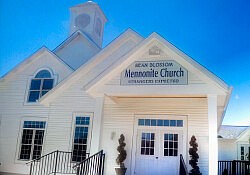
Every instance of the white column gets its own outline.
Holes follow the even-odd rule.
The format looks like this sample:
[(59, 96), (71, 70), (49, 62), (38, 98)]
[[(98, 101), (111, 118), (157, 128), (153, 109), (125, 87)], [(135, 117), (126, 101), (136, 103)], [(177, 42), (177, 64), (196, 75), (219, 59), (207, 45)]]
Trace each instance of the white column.
[(90, 151), (90, 155), (92, 155), (98, 152), (100, 148), (101, 131), (102, 127), (102, 119), (103, 109), (104, 101), (104, 97), (97, 97), (96, 100), (96, 104), (93, 119), (92, 131), (91, 146)]
[(215, 95), (208, 95), (208, 113), (209, 139), (209, 175), (217, 175), (218, 173), (218, 148), (217, 129), (217, 96)]

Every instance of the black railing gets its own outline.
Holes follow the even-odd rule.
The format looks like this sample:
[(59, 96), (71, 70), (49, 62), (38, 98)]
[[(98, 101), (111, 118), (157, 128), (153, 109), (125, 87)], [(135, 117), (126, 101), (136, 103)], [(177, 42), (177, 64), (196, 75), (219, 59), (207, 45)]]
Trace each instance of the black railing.
[(92, 156), (91, 156), (83, 161), (75, 165), (74, 167), (77, 171), (77, 175), (103, 175), (104, 173), (104, 169), (105, 153), (104, 155), (103, 150), (101, 150), (101, 151), (97, 153)]
[(218, 161), (218, 175), (250, 175), (250, 161), (232, 160), (234, 161)]
[(181, 153), (180, 155), (180, 164), (179, 175), (188, 175), (188, 171), (185, 163), (183, 157)]
[[(60, 151), (56, 150), (58, 151), (55, 151), (40, 157), (29, 162), (26, 164), (30, 164), (30, 171), (29, 175), (47, 175), (52, 174), (56, 175), (57, 173), (64, 174), (76, 174), (76, 170), (72, 167), (78, 163), (73, 161), (72, 160), (72, 152), (68, 152)], [(87, 152), (86, 156), (88, 157), (89, 154)]]

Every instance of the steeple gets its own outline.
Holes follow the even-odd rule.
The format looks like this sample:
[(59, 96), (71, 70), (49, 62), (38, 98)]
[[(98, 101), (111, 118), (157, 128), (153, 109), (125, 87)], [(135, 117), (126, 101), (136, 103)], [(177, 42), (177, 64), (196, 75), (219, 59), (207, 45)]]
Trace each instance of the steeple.
[(97, 45), (101, 48), (102, 47), (103, 35), (104, 26), (107, 20), (106, 16), (100, 8), (99, 5), (94, 2), (90, 1), (75, 6), (70, 8), (70, 35), (75, 32), (75, 31), (80, 30), (90, 39)]

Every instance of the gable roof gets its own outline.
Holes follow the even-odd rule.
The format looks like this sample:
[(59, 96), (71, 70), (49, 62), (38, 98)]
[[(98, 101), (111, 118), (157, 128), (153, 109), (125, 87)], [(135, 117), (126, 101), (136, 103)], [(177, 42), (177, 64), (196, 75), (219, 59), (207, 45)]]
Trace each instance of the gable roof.
[(220, 128), (220, 129), (218, 133), (218, 138), (227, 139), (237, 139), (246, 131), (250, 129), (250, 126), (236, 126), (222, 125)]
[(139, 42), (143, 40), (143, 39), (144, 38), (134, 31), (130, 29), (128, 29), (116, 38), (108, 45), (104, 48), (98, 53), (84, 64), (81, 66), (74, 72), (64, 80), (61, 82), (47, 93), (40, 99), (41, 104), (45, 105), (55, 98), (71, 85), (71, 84), (77, 80), (93, 68), (98, 64), (104, 59), (106, 58), (105, 55), (106, 53), (115, 51), (118, 47), (118, 46), (122, 44), (129, 38), (133, 38)]
[[(212, 80), (217, 87), (221, 88), (225, 91), (226, 91), (230, 94), (231, 89), (225, 82), (202, 66), (197, 62), (178, 49), (173, 45), (162, 37), (156, 33), (155, 32), (145, 39), (139, 44), (115, 63), (110, 66), (107, 70), (103, 71), (103, 73), (98, 75), (94, 80), (93, 80), (84, 88), (88, 91), (92, 88), (98, 85), (102, 82), (105, 81), (106, 78), (111, 77), (111, 72), (115, 72), (113, 71), (118, 70), (123, 66), (121, 65), (131, 64), (131, 63), (136, 60), (128, 60), (127, 58), (134, 54), (145, 47), (153, 40), (157, 40), (180, 56), (182, 58), (188, 63), (195, 68), (202, 74), (206, 75), (208, 78)], [(137, 59), (134, 56), (133, 59)]]
[[(180, 61), (188, 66), (190, 70), (195, 71), (196, 75), (203, 79), (204, 82), (208, 82), (212, 85), (213, 89), (206, 93), (214, 93), (218, 95), (218, 101), (220, 101), (217, 106), (218, 114), (218, 129), (221, 124), (223, 120), (228, 104), (232, 91), (232, 87), (229, 87), (225, 82), (187, 55), (178, 49), (162, 37), (156, 33), (152, 33), (152, 34), (141, 42), (111, 65), (105, 70), (94, 78), (92, 81), (83, 87), (89, 94), (98, 95), (98, 89), (102, 91), (107, 90), (109, 92), (103, 92), (106, 94), (110, 93), (110, 89), (108, 86), (106, 89), (101, 86), (110, 80), (122, 70), (126, 69), (126, 66), (128, 66), (138, 59), (138, 55), (144, 51), (143, 49), (148, 47), (149, 43), (156, 41), (166, 47), (172, 52), (176, 54), (178, 58), (178, 61)], [(116, 91), (118, 93), (112, 93), (109, 95), (120, 96), (124, 91), (124, 90), (128, 91), (128, 95), (133, 96), (130, 91), (136, 91), (136, 95), (141, 94), (142, 91), (138, 91), (137, 87), (127, 86), (129, 87), (123, 88), (121, 86), (121, 89)], [(182, 92), (184, 96), (188, 92), (180, 86), (179, 88), (176, 88), (176, 91)], [(163, 92), (155, 90), (154, 92), (156, 96)], [(197, 88), (197, 93), (202, 92), (202, 89)], [(166, 93), (172, 93), (170, 91), (166, 91)], [(146, 94), (148, 89), (145, 89), (145, 92)]]
[(89, 41), (89, 43), (90, 43), (96, 47), (100, 49), (101, 49), (90, 37), (85, 34), (80, 30), (80, 29), (76, 31), (67, 38), (52, 51), (55, 53), (67, 46), (67, 45), (71, 43), (71, 41), (72, 41), (80, 35), (81, 35)]
[[(45, 95), (40, 99), (41, 104), (48, 105), (51, 101), (57, 97), (68, 88), (75, 82), (85, 75), (90, 71), (96, 68), (102, 69), (93, 75), (92, 79), (84, 86), (83, 84), (83, 89), (87, 92), (91, 94), (96, 87), (103, 87), (97, 85), (101, 85), (112, 77), (118, 72), (124, 68), (124, 65), (128, 65), (135, 61), (136, 57), (136, 53), (143, 51), (143, 48), (146, 48), (152, 41), (156, 41), (163, 45), (176, 54), (179, 60), (187, 65), (195, 71), (197, 75), (202, 77), (206, 81), (210, 82), (216, 90), (221, 96), (219, 101), (221, 101), (220, 105), (218, 105), (218, 127), (220, 126), (223, 120), (228, 103), (231, 93), (232, 88), (231, 88), (223, 81), (184, 53), (167, 41), (162, 37), (156, 33), (152, 33), (148, 38), (144, 39), (139, 35), (135, 32), (130, 29), (121, 35), (93, 57), (74, 72)], [(116, 59), (109, 63), (108, 67), (104, 68), (100, 65), (102, 61), (108, 58), (105, 54), (116, 51), (119, 47), (118, 48), (119, 43), (124, 43), (126, 39), (131, 38), (137, 38), (137, 44), (131, 49), (122, 55), (116, 57)]]
[[(88, 60), (92, 57), (91, 56), (95, 54), (101, 50), (101, 49), (92, 39), (79, 29), (72, 34), (59, 45), (53, 50), (54, 53), (69, 66), (74, 70), (75, 70), (78, 68)], [(73, 48), (69, 45), (74, 44), (74, 41), (78, 39), (80, 39), (80, 43), (89, 45), (91, 48), (95, 50), (96, 51), (88, 52), (89, 53), (84, 52), (84, 48), (80, 50), (80, 49), (77, 51), (76, 52), (78, 56), (74, 55), (74, 53), (70, 54), (75, 56), (71, 57), (68, 55), (66, 56), (59, 52), (64, 52), (63, 49)], [(86, 55), (85, 55), (82, 53), (86, 53)], [(80, 51), (82, 54), (79, 54)], [(91, 55), (88, 54), (92, 53), (91, 54)], [(86, 46), (81, 46), (84, 47)], [(77, 63), (76, 61), (77, 59)], [(80, 55), (82, 56), (79, 56)]]
[(74, 70), (70, 67), (64, 62), (56, 55), (46, 47), (44, 46), (43, 46), (30, 56), (25, 59), (15, 67), (11, 70), (1, 77), (1, 79), (6, 79), (12, 76), (22, 69), (23, 68), (28, 65), (32, 62), (36, 60), (36, 59), (40, 57), (39, 56), (45, 52), (46, 52), (53, 56), (53, 58), (54, 58), (59, 62), (65, 66), (65, 67), (71, 71), (72, 71)]

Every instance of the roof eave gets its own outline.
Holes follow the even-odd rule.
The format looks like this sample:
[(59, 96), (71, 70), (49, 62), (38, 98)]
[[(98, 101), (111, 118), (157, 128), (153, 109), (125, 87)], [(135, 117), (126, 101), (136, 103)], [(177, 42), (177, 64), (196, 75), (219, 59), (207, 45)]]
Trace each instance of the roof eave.
[(84, 37), (86, 39), (93, 45), (97, 47), (99, 49), (101, 49), (97, 44), (86, 35), (80, 30), (78, 30), (76, 31), (67, 38), (52, 51), (55, 53), (59, 51), (72, 42), (76, 37), (80, 35)]
[[(155, 32), (154, 32), (150, 35), (139, 44), (127, 54), (123, 57), (128, 57), (130, 53), (131, 54), (145, 45), (149, 42), (154, 39), (156, 39), (168, 47), (183, 58), (190, 64), (194, 67), (201, 72), (202, 72), (216, 84), (218, 88), (219, 87), (222, 88), (225, 94), (229, 94), (227, 93), (230, 92), (230, 87), (223, 81), (215, 75), (209, 71), (203, 66), (194, 60), (186, 54), (180, 50), (161, 36)], [(96, 79), (97, 80), (93, 81), (85, 87), (85, 90), (90, 91), (91, 91), (92, 88), (94, 88), (100, 79), (96, 78)], [(99, 76), (104, 76), (102, 75), (106, 72), (102, 72), (104, 73), (101, 75)]]
[(90, 70), (93, 64), (94, 61), (98, 59), (99, 61), (101, 60), (97, 58), (101, 55), (106, 52), (107, 49), (114, 50), (118, 47), (118, 43), (132, 35), (136, 36), (136, 37), (141, 40), (144, 38), (136, 32), (132, 30), (129, 28), (112, 41), (104, 48), (101, 51), (91, 58), (91, 59), (81, 66), (69, 76), (58, 84), (57, 86), (52, 89), (47, 93), (39, 100), (42, 105), (48, 106), (51, 101), (61, 92), (59, 91), (63, 91), (63, 89), (68, 87), (74, 79), (76, 79), (77, 76), (81, 76), (78, 73), (83, 70)]
[(221, 126), (225, 116), (226, 112), (229, 102), (230, 99), (232, 94), (233, 87), (229, 87), (228, 94), (227, 94), (224, 108), (223, 114), (222, 114), (220, 123), (218, 125), (218, 131), (220, 127)]
[(188, 62), (202, 72), (208, 77), (213, 80), (213, 81), (227, 92), (231, 90), (229, 89), (232, 88), (228, 85), (220, 78), (210, 71), (204, 66), (196, 61), (191, 57), (186, 54), (186, 53), (179, 49), (173, 44), (157, 33), (155, 32), (154, 32), (149, 36), (156, 36), (159, 40), (170, 48), (182, 57)]
[(40, 48), (31, 55), (29, 56), (20, 63), (17, 65), (11, 70), (1, 77), (1, 80), (7, 79), (10, 76), (15, 73), (19, 70), (25, 65), (31, 62), (40, 55), (45, 52), (47, 52), (51, 54), (52, 55), (68, 69), (72, 71), (74, 70), (70, 67), (64, 62), (56, 55), (50, 50), (45, 46), (43, 46)]

